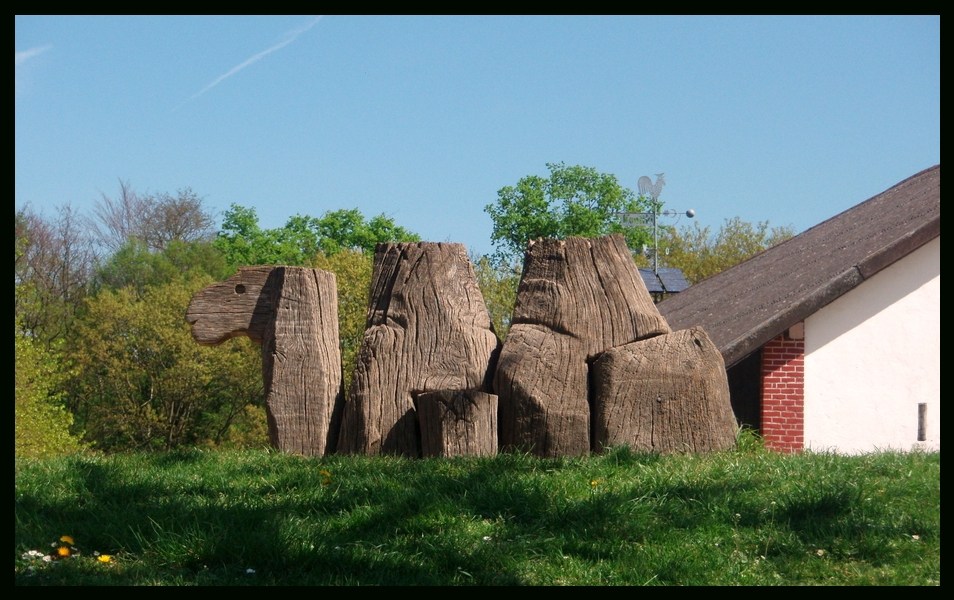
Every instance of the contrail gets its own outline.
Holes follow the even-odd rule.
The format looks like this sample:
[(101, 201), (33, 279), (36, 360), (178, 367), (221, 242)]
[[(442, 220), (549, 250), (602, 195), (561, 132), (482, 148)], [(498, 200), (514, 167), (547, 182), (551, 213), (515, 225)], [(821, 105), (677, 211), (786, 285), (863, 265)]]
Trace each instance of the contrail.
[(35, 47), (25, 51), (15, 52), (15, 66), (20, 66), (23, 62), (52, 48), (52, 45), (46, 45), (45, 46)]
[(290, 44), (302, 34), (309, 30), (319, 22), (323, 15), (320, 15), (315, 17), (305, 25), (299, 28), (286, 33), (283, 40), (269, 48), (254, 55), (217, 78), (199, 91), (192, 95), (186, 102), (190, 101), (197, 98), (210, 90), (228, 78), (268, 55)]
[(48, 44), (43, 46), (34, 47), (24, 51), (15, 51), (15, 98), (19, 99), (21, 95), (21, 86), (26, 84), (20, 82), (26, 77), (26, 73), (21, 73), (20, 67), (24, 66), (23, 71), (29, 71), (30, 67), (23, 64), (29, 60), (51, 49), (52, 45)]

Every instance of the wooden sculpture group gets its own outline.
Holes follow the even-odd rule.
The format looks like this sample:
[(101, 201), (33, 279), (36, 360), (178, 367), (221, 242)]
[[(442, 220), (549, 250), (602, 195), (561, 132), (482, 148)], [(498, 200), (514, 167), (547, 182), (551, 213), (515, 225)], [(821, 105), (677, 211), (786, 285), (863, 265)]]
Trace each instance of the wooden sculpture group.
[(333, 273), (302, 267), (250, 267), (195, 294), (185, 316), (199, 344), (213, 345), (242, 334), (261, 344), (270, 442), (279, 450), (311, 456), (350, 454), (422, 456), (488, 455), (503, 451), (525, 451), (542, 457), (579, 456), (621, 444), (648, 453), (706, 452), (734, 447), (736, 428), (722, 356), (702, 328), (672, 331), (651, 299), (621, 235), (598, 238), (542, 239), (529, 244), (510, 327), (505, 343), (496, 335), (464, 245), (453, 243), (381, 243), (376, 248), (366, 328), (349, 393), (344, 393), (338, 331), (336, 278)]

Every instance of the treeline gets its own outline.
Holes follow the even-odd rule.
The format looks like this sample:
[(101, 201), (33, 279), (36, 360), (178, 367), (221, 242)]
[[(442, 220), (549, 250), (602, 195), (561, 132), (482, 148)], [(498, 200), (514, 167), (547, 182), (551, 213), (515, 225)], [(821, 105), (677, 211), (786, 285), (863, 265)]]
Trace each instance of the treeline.
[(293, 216), (281, 229), (261, 228), (254, 209), (233, 205), (224, 213), (220, 229), (213, 229), (214, 217), (190, 188), (171, 194), (139, 195), (124, 181), (116, 197), (102, 196), (92, 215), (81, 215), (66, 205), (51, 220), (25, 207), (15, 215), (16, 455), (40, 456), (68, 452), (84, 445), (106, 451), (169, 449), (181, 446), (260, 446), (267, 442), (260, 349), (243, 337), (210, 349), (194, 343), (183, 315), (194, 292), (228, 277), (240, 266), (270, 264), (310, 266), (335, 271), (339, 282), (342, 355), (352, 364), (363, 332), (374, 245), (379, 241), (416, 241), (420, 238), (383, 215), (367, 219), (356, 209), (330, 211), (320, 217)]
[[(420, 237), (383, 214), (368, 218), (356, 209), (331, 210), (318, 217), (294, 215), (279, 229), (262, 228), (254, 209), (234, 204), (222, 215), (220, 227), (197, 193), (187, 188), (173, 193), (139, 194), (125, 181), (115, 197), (103, 195), (90, 215), (82, 215), (65, 204), (51, 218), (26, 207), (15, 212), (15, 456), (50, 456), (89, 448), (107, 452), (171, 449), (184, 446), (252, 448), (267, 444), (260, 347), (241, 337), (210, 348), (195, 343), (183, 315), (193, 294), (212, 283), (226, 279), (241, 266), (278, 264), (313, 267), (336, 273), (339, 298), (339, 331), (346, 392), (365, 327), (374, 249), (378, 242), (420, 242)], [(552, 218), (543, 231), (533, 229), (540, 213), (510, 209), (518, 191), (533, 188), (537, 209), (587, 226), (577, 232), (571, 222), (562, 224), (558, 235), (600, 235), (618, 229), (610, 204), (592, 195), (624, 199), (631, 209), (645, 200), (591, 169), (558, 165), (550, 170), (559, 187), (535, 177), (533, 185), (502, 188), (496, 204), (487, 205), (497, 232), (506, 229), (514, 235), (492, 239), (503, 251), (491, 256), (471, 256), (497, 334), (505, 338), (522, 267), (519, 255), (512, 250), (532, 238), (552, 235)], [(670, 249), (664, 264), (683, 269), (691, 282), (707, 277), (791, 235), (788, 230), (749, 225), (733, 218), (714, 236), (706, 228), (662, 229), (660, 247)], [(646, 232), (629, 232), (626, 237), (638, 241)], [(559, 190), (560, 198), (547, 195), (549, 189)]]

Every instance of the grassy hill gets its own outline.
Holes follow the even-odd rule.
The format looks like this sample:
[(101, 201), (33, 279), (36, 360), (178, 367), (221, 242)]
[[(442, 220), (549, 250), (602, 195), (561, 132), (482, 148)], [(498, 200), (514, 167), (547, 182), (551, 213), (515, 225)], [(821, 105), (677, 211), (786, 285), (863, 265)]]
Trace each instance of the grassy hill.
[(702, 456), (663, 456), (633, 453), (624, 447), (593, 457), (544, 460), (514, 453), (482, 458), (420, 460), (377, 457), (302, 458), (265, 450), (236, 452), (194, 451), (167, 454), (91, 455), (15, 462), (15, 585), (239, 586), (422, 585), (588, 585), (940, 585), (940, 453), (879, 453), (857, 456), (819, 454), (779, 455), (746, 443), (741, 450)]

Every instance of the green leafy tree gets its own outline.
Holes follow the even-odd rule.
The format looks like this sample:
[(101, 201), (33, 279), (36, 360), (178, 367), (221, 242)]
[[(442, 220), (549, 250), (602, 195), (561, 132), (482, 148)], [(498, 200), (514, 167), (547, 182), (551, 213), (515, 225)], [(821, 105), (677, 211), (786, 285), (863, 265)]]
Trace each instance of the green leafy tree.
[(328, 256), (332, 256), (344, 250), (361, 250), (373, 254), (378, 243), (383, 242), (413, 242), (420, 241), (420, 237), (406, 229), (395, 224), (391, 218), (379, 214), (367, 220), (358, 209), (341, 209), (327, 212), (319, 218), (297, 216), (289, 220), (286, 228), (300, 229), (311, 233), (317, 249)]
[(193, 277), (208, 276), (215, 280), (225, 279), (231, 274), (223, 253), (209, 241), (196, 241), (190, 242), (175, 240), (168, 242), (161, 251), (152, 250), (143, 242), (133, 237), (97, 267), (93, 280), (94, 291), (104, 288), (117, 289), (131, 286), (140, 296), (150, 286), (187, 281)]
[[(67, 376), (55, 349), (40, 343), (31, 335), (24, 332), (19, 323), (19, 314), (14, 313), (15, 326), (15, 457), (34, 458), (43, 458), (73, 453), (83, 450), (84, 446), (71, 431), (73, 420), (71, 413), (65, 408), (59, 388)], [(29, 291), (31, 283), (15, 281), (15, 299)], [(18, 237), (15, 240), (15, 260), (22, 256), (27, 239)]]
[(306, 256), (300, 244), (287, 239), (287, 231), (261, 229), (255, 209), (234, 204), (224, 214), (223, 223), (214, 242), (215, 246), (224, 254), (227, 263), (233, 267), (252, 265), (267, 265), (271, 264), (302, 265), (306, 260)]
[(88, 300), (88, 307), (79, 323), (69, 356), (73, 365), (69, 401), (75, 417), (83, 429), (87, 440), (104, 450), (124, 450), (171, 449), (176, 447), (215, 444), (227, 439), (230, 426), (247, 414), (246, 406), (263, 403), (260, 349), (243, 337), (216, 347), (202, 347), (192, 339), (190, 329), (183, 316), (193, 293), (212, 282), (207, 276), (190, 281), (147, 286), (141, 294), (131, 287), (104, 290)]
[(373, 265), (373, 254), (361, 250), (345, 249), (330, 255), (319, 253), (312, 263), (312, 267), (335, 273), (336, 278), (338, 299), (339, 337), (345, 390), (350, 390), (356, 359), (367, 324), (367, 313), (370, 300), (370, 288)]
[(64, 406), (62, 393), (59, 389), (66, 376), (56, 355), (49, 349), (18, 330), (15, 333), (15, 457), (40, 458), (76, 453), (83, 450), (84, 446), (72, 432), (73, 416)]
[(474, 265), (475, 274), (491, 319), (495, 332), (501, 340), (505, 340), (509, 330), (512, 315), (516, 300), (516, 295), (521, 275), (521, 266), (513, 262), (498, 261), (486, 256), (471, 258)]
[(161, 252), (163, 259), (169, 262), (182, 278), (187, 278), (207, 275), (215, 280), (227, 278), (232, 272), (223, 255), (219, 249), (215, 247), (211, 240), (204, 239), (195, 241), (170, 241)]
[(255, 210), (234, 204), (225, 212), (222, 227), (214, 244), (225, 254), (228, 263), (233, 266), (278, 264), (303, 266), (310, 263), (319, 252), (327, 256), (331, 256), (343, 250), (362, 250), (372, 254), (378, 242), (409, 242), (420, 241), (419, 236), (397, 225), (383, 214), (367, 220), (357, 209), (329, 211), (320, 218), (296, 215), (288, 219), (284, 227), (273, 229), (264, 229), (260, 227)]
[(698, 282), (737, 264), (793, 236), (795, 231), (789, 227), (770, 227), (767, 221), (752, 224), (736, 217), (726, 220), (714, 235), (708, 226), (702, 227), (697, 223), (679, 230), (668, 228), (661, 230), (659, 247), (661, 258), (666, 266), (680, 269), (690, 283)]
[(563, 163), (547, 163), (549, 177), (531, 175), (520, 179), (515, 186), (505, 186), (498, 191), (496, 202), (485, 207), (493, 222), (492, 241), (496, 249), (496, 258), (508, 262), (522, 255), (529, 241), (539, 238), (594, 237), (615, 233), (623, 234), (631, 248), (639, 247), (649, 239), (649, 234), (642, 228), (625, 228), (620, 224), (618, 212), (645, 212), (649, 210), (649, 201), (621, 185), (614, 175), (602, 173), (590, 167), (568, 166)]
[(173, 265), (163, 260), (161, 254), (151, 251), (144, 242), (134, 238), (126, 242), (101, 265), (97, 269), (94, 278), (94, 287), (98, 288), (119, 289), (129, 286), (139, 294), (143, 294), (147, 286), (176, 279), (178, 274)]

